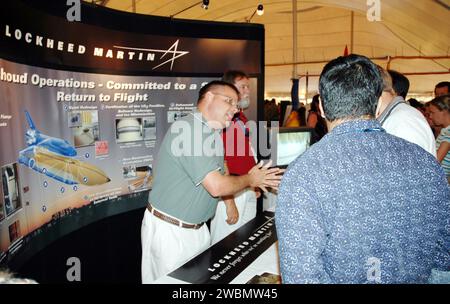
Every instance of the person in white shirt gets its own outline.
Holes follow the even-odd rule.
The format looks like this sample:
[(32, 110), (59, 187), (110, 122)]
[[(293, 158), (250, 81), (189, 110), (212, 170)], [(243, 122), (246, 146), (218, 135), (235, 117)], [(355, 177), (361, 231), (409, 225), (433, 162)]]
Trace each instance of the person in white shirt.
[(383, 92), (379, 100), (376, 115), (383, 128), (389, 133), (396, 136), (418, 145), (436, 157), (436, 145), (434, 136), (430, 127), (422, 113), (405, 102), (405, 98), (409, 89), (409, 81), (405, 76), (398, 72), (390, 70), (386, 71), (380, 67), (383, 77)]

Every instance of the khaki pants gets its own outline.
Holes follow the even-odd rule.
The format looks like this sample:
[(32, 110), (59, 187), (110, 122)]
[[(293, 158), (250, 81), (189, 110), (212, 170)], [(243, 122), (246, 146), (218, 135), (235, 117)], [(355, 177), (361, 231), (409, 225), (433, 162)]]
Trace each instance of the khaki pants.
[(193, 257), (202, 252), (210, 246), (210, 235), (206, 223), (199, 229), (192, 229), (182, 228), (164, 221), (156, 217), (146, 209), (144, 215), (141, 228), (142, 258), (141, 270), (142, 272), (142, 283), (146, 284), (151, 283), (161, 277), (175, 270)]

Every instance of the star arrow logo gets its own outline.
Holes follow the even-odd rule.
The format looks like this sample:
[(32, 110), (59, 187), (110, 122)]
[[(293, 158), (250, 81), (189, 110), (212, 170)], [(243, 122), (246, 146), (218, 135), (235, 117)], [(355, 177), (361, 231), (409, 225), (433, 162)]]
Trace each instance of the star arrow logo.
[(163, 53), (159, 59), (162, 60), (164, 58), (168, 59), (163, 62), (152, 68), (154, 70), (166, 64), (170, 63), (170, 70), (172, 70), (175, 59), (179, 58), (189, 53), (188, 51), (180, 51), (178, 50), (178, 46), (179, 40), (176, 41), (176, 42), (171, 45), (169, 49), (166, 50), (154, 49), (139, 48), (120, 46), (114, 46), (114, 48), (126, 50), (131, 50), (150, 53), (147, 56), (147, 58), (150, 57), (151, 53)]
[(153, 69), (155, 69), (169, 62), (171, 62), (171, 69), (172, 71), (174, 61), (176, 59), (189, 53), (190, 52), (184, 51), (178, 51), (178, 44), (179, 40), (177, 40), (160, 58), (160, 59), (164, 58), (168, 53), (172, 54), (172, 58), (154, 67)]

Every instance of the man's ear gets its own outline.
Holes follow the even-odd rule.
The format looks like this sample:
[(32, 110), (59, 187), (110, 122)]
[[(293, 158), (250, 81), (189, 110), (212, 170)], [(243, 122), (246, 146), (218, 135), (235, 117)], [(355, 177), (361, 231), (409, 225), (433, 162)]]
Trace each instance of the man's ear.
[(322, 103), (322, 101), (319, 97), (319, 111), (322, 118), (326, 118), (324, 113)]
[(389, 91), (383, 91), (380, 97), (379, 97), (377, 106), (375, 114), (375, 118), (378, 118), (385, 110), (390, 103), (391, 103), (395, 96), (395, 94), (393, 90)]
[(381, 95), (378, 100), (378, 101), (375, 114), (375, 118), (378, 118), (381, 114), (381, 109), (383, 101), (382, 99), (382, 95)]
[(213, 97), (213, 94), (209, 91), (205, 93), (202, 98), (198, 101), (198, 105), (200, 105), (200, 103), (203, 107), (204, 106), (208, 104), (209, 104)]
[(209, 102), (208, 103), (212, 101), (214, 97), (214, 95), (211, 91), (207, 91), (209, 92), (206, 92), (205, 97), (205, 101)]

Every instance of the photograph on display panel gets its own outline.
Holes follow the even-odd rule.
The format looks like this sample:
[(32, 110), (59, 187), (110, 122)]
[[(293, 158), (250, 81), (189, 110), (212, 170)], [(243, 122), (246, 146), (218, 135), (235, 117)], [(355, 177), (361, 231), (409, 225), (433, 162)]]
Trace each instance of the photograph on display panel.
[(143, 141), (142, 122), (142, 118), (123, 118), (116, 120), (116, 139), (117, 143), (131, 142), (136, 141)]
[[(6, 217), (10, 215), (22, 207), (21, 196), (20, 196), (18, 176), (17, 169), (17, 163), (13, 163), (15, 164), (11, 164), (1, 167), (2, 175), (2, 182), (3, 204), (5, 211)], [(0, 220), (2, 217), (0, 214)]]
[(69, 114), (69, 125), (72, 129), (73, 134), (74, 138), (74, 143), (75, 147), (80, 147), (94, 145), (96, 141), (100, 140), (100, 135), (98, 117), (98, 111), (83, 111), (79, 112), (73, 112)]

